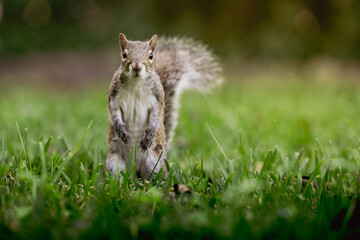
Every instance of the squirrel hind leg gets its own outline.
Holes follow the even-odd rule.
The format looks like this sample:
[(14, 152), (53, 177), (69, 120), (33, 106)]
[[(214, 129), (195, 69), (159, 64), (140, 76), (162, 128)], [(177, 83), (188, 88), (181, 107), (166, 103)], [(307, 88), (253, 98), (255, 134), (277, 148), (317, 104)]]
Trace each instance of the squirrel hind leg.
[(159, 172), (162, 167), (163, 169), (163, 176), (166, 177), (167, 175), (167, 171), (164, 160), (166, 157), (166, 152), (164, 149), (162, 153), (156, 154), (155, 149), (153, 151), (149, 150), (145, 160), (145, 164), (142, 165), (140, 171), (140, 175), (142, 179), (146, 180), (150, 178), (150, 182), (152, 182), (155, 178)]
[(123, 157), (121, 153), (119, 153), (112, 145), (107, 156), (106, 162), (106, 166), (113, 175), (114, 175), (117, 179), (120, 171), (125, 172), (126, 170), (126, 162), (124, 159), (124, 155)]

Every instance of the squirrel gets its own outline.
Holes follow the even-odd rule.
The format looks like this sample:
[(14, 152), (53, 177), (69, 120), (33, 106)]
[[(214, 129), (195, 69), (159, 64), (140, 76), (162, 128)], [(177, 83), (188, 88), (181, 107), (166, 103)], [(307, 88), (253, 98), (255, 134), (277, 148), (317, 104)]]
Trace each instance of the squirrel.
[[(132, 161), (132, 155), (128, 155), (135, 146), (136, 173), (140, 178), (153, 180), (163, 166), (167, 155), (167, 149), (177, 123), (179, 97), (184, 90), (197, 90), (201, 92), (206, 92), (222, 82), (221, 73), (221, 68), (216, 58), (206, 46), (190, 39), (184, 38), (159, 38), (154, 34), (149, 41), (129, 41), (124, 34), (120, 32), (119, 41), (121, 56), (121, 64), (115, 73), (109, 87), (108, 94), (109, 127), (107, 141), (110, 146), (106, 161), (106, 166), (116, 177), (119, 171), (125, 171), (128, 161)], [(165, 178), (167, 173), (165, 168)]]

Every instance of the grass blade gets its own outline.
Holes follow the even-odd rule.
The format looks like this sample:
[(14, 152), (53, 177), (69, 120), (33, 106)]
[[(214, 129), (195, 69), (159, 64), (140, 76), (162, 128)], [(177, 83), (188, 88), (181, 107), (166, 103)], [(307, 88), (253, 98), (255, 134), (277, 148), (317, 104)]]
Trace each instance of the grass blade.
[(101, 159), (100, 152), (100, 147), (97, 145), (95, 149), (94, 156), (93, 169), (93, 173), (95, 173), (95, 171), (100, 163)]
[(44, 146), (43, 148), (42, 142), (39, 142), (40, 157), (42, 169), (42, 178), (44, 181), (48, 179), (48, 175), (46, 163), (45, 156), (44, 152), (46, 152)]
[[(32, 169), (31, 168), (31, 163), (29, 155), (27, 148), (26, 149), (21, 133), (17, 122), (16, 120), (16, 125), (19, 136), (23, 150), (26, 160), (28, 161), (29, 167), (30, 173)], [(21, 166), (22, 168), (22, 163)]]
[(153, 175), (156, 168), (163, 154), (163, 153), (162, 151), (152, 171), (150, 175), (147, 180), (149, 181), (150, 180), (152, 175)]
[(205, 123), (208, 129), (214, 140), (218, 146), (223, 155), (226, 160), (228, 160), (228, 158), (221, 146), (214, 135), (209, 126), (207, 123)]
[(67, 164), (74, 156), (79, 149), (81, 144), (87, 133), (91, 127), (93, 123), (93, 121), (91, 121), (85, 131), (78, 143), (74, 151), (71, 155), (70, 157), (66, 158), (58, 168), (57, 172), (54, 175), (51, 182), (53, 183), (62, 175), (63, 169)]

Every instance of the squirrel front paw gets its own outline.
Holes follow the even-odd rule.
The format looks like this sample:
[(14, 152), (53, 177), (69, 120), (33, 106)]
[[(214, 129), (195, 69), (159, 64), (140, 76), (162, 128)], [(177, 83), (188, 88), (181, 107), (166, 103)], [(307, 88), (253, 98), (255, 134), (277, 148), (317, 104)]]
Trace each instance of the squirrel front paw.
[(128, 132), (126, 131), (125, 126), (125, 125), (121, 124), (123, 125), (119, 125), (115, 126), (115, 129), (118, 136), (125, 144), (128, 144), (130, 141), (130, 137)]
[(140, 147), (141, 147), (143, 152), (144, 152), (150, 147), (153, 142), (155, 136), (155, 132), (153, 130), (147, 129), (145, 132), (145, 136), (143, 140), (140, 143)]

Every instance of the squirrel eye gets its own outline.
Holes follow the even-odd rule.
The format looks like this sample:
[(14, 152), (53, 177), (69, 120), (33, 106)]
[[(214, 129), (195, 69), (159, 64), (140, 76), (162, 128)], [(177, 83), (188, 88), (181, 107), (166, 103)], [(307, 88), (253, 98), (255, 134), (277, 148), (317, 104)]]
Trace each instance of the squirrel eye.
[(150, 52), (149, 57), (150, 60), (154, 59), (153, 58), (153, 54), (154, 53)]
[(122, 57), (125, 58), (127, 57), (127, 55), (125, 51), (122, 52)]

